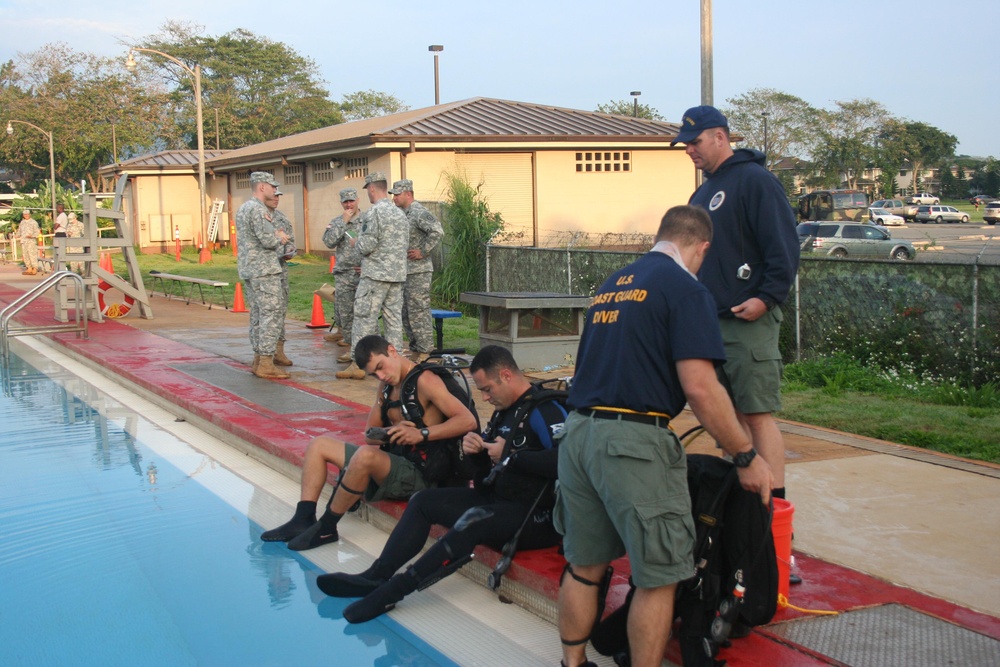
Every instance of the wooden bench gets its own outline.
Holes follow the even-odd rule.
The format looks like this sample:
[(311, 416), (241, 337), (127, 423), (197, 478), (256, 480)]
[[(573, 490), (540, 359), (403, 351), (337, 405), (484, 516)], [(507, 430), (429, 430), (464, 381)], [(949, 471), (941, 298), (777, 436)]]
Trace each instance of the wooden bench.
[[(173, 296), (185, 297), (186, 305), (190, 304), (194, 288), (198, 288), (202, 304), (212, 308), (212, 301), (205, 298), (203, 287), (212, 288), (213, 293), (219, 297), (223, 306), (228, 310), (228, 305), (224, 288), (228, 287), (230, 283), (165, 273), (154, 270), (150, 272), (152, 279), (150, 294), (155, 295), (157, 282), (159, 282), (161, 292), (169, 299)], [(179, 290), (178, 294), (173, 293), (166, 288), (168, 282)]]
[(433, 353), (448, 354), (465, 354), (465, 348), (457, 348), (443, 349), (443, 323), (444, 319), (459, 318), (463, 315), (460, 311), (456, 311), (437, 309), (432, 309), (431, 312), (434, 322), (436, 341), (436, 348)]

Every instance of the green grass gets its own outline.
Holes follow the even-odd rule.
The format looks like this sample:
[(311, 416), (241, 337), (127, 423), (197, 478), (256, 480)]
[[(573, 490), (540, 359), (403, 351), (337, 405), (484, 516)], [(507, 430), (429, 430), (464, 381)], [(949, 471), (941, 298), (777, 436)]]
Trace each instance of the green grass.
[(843, 356), (791, 364), (786, 367), (782, 393), (783, 408), (778, 417), (842, 431), (876, 438), (978, 460), (1000, 463), (1000, 442), (996, 437), (1000, 424), (1000, 389), (990, 383), (979, 389), (924, 383), (917, 378), (894, 375), (865, 367)]
[[(212, 261), (199, 265), (197, 252), (189, 249), (182, 252), (180, 262), (176, 261), (174, 254), (138, 254), (138, 261), (145, 284), (150, 287), (149, 271), (153, 270), (191, 277), (208, 279), (230, 283), (227, 296), (231, 304), (236, 285), (239, 281), (236, 259), (229, 250), (221, 250), (213, 254)], [(324, 283), (334, 283), (333, 277), (329, 272), (329, 260), (310, 255), (299, 255), (289, 265), (289, 283), (290, 291), (288, 317), (306, 322), (311, 320), (313, 305), (313, 293)], [(478, 316), (465, 316), (444, 321), (444, 346), (448, 348), (464, 347), (468, 353), (474, 354), (479, 351)], [(113, 255), (114, 271), (122, 275), (127, 274), (124, 260), (121, 255)], [(322, 302), (327, 321), (333, 317), (332, 303)]]

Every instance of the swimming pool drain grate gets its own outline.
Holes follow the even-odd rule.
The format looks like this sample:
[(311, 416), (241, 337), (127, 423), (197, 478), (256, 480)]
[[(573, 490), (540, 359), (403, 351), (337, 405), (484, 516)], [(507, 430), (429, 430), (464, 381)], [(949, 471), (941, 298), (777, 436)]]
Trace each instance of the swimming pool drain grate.
[(860, 667), (939, 667), (946, 665), (1000, 666), (1000, 641), (897, 604), (890, 604), (840, 614), (786, 622), (767, 627), (766, 631), (845, 664)]

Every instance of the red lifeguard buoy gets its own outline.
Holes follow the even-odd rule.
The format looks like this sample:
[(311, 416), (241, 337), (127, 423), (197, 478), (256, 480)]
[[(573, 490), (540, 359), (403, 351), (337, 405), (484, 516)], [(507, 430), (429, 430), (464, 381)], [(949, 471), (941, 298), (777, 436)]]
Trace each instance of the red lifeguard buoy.
[(108, 302), (105, 297), (108, 290), (113, 289), (111, 285), (102, 279), (97, 285), (98, 293), (98, 305), (101, 312), (104, 316), (115, 319), (123, 317), (129, 313), (135, 302), (134, 298), (124, 293), (124, 301), (118, 303), (112, 302)]

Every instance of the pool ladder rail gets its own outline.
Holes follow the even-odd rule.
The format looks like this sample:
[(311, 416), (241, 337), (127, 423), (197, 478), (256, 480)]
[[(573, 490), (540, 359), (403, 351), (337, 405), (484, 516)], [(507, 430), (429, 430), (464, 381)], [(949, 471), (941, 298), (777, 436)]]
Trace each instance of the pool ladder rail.
[[(74, 272), (62, 270), (51, 274), (37, 285), (0, 311), (0, 350), (4, 364), (9, 358), (9, 337), (16, 336), (63, 332), (77, 332), (77, 338), (89, 339), (88, 319), (86, 311), (87, 303), (87, 285), (83, 278)], [(74, 319), (63, 324), (30, 326), (12, 325), (12, 318), (48, 290), (54, 287), (67, 278), (75, 281), (78, 298), (74, 299)]]

